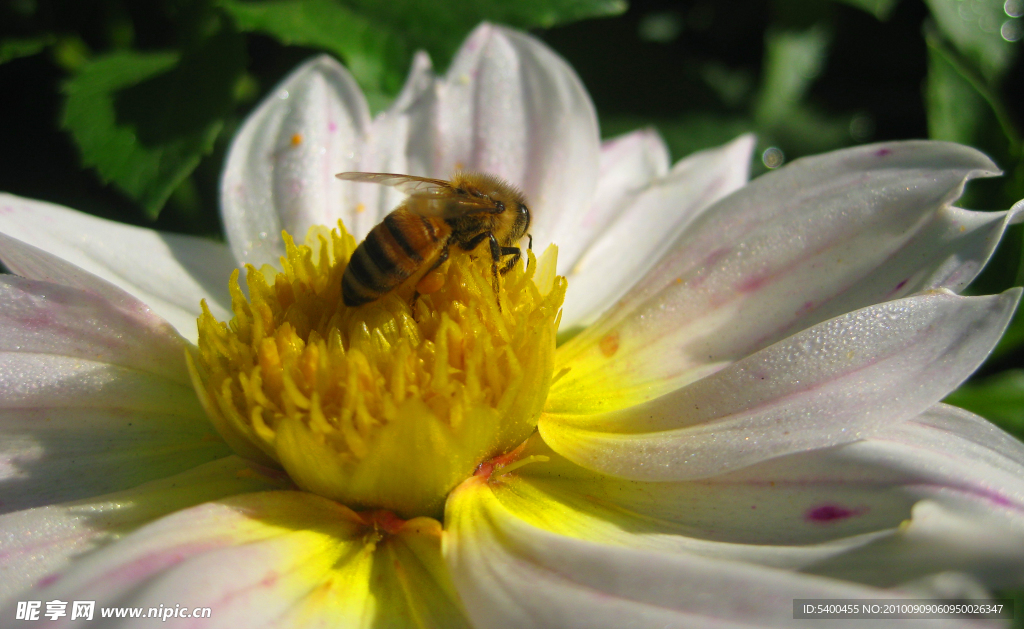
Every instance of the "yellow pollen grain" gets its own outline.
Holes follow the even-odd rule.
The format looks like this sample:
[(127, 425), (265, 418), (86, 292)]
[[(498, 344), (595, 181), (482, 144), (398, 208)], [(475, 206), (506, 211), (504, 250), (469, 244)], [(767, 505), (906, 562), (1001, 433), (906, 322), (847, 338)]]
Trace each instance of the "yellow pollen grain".
[(303, 141), (303, 135), (296, 133), (291, 136), (290, 140), (290, 144), (294, 147), (301, 145)]

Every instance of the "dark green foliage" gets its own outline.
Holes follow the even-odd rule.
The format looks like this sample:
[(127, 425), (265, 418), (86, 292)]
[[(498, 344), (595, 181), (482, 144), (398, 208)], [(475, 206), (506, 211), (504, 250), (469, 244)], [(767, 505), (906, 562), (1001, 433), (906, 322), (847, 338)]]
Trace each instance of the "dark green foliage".
[(72, 135), (81, 152), (83, 164), (93, 167), (104, 181), (110, 181), (138, 202), (150, 217), (155, 218), (173, 191), (195, 168), (204, 154), (209, 153), (223, 126), (223, 117), (231, 110), (233, 87), (243, 69), (242, 41), (234, 31), (223, 29), (183, 56), (173, 52), (152, 53), (114, 52), (90, 60), (65, 84), (66, 106), (62, 124)]

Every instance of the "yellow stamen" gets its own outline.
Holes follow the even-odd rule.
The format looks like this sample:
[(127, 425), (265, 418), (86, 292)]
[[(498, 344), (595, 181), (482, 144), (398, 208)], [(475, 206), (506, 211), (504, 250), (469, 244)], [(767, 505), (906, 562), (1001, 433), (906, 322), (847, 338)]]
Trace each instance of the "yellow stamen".
[(541, 289), (534, 278), (535, 268), (553, 269), (553, 254), (539, 264), (533, 256), (502, 277), (501, 309), (491, 287), (491, 263), (487, 257), (454, 252), (435, 289), (410, 304), (418, 277), (375, 302), (351, 309), (341, 299), (341, 279), (356, 243), (340, 223), (338, 230), (312, 229), (305, 245), (295, 245), (287, 232), (281, 273), (246, 267), (247, 299), (239, 286), (237, 271), (230, 281), (234, 315), (229, 323), (218, 322), (204, 305), (199, 322), (199, 352), (188, 360), (199, 394), (219, 431), (241, 456), (281, 465), (298, 486), (353, 507), (391, 510), (404, 518), (439, 515), (445, 495), (484, 461), (513, 449), (533, 432), (551, 381), (557, 320), (566, 285), (565, 279), (542, 270)]

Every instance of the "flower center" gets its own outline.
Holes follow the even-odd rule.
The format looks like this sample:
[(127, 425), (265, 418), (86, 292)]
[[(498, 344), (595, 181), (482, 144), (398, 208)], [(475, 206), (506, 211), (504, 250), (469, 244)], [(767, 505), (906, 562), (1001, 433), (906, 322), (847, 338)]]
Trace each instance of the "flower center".
[(355, 507), (392, 510), (405, 518), (440, 514), (445, 496), (482, 462), (517, 447), (534, 429), (550, 385), (558, 316), (566, 286), (565, 278), (554, 276), (555, 251), (553, 246), (538, 263), (530, 252), (528, 266), (519, 264), (502, 277), (500, 295), (493, 294), (490, 256), (452, 251), (450, 260), (431, 281), (431, 293), (412, 300), (417, 277), (372, 303), (348, 308), (342, 298), (342, 275), (357, 244), (340, 223), (338, 229), (311, 228), (306, 245), (297, 246), (285, 232), (286, 255), (281, 258), (283, 270), (246, 268), (247, 300), (238, 284), (238, 272), (233, 273), (230, 286), (234, 316), (228, 324), (215, 320), (203, 302), (198, 352), (188, 360), (196, 388), (221, 436), (242, 456), (283, 467), (299, 487)]

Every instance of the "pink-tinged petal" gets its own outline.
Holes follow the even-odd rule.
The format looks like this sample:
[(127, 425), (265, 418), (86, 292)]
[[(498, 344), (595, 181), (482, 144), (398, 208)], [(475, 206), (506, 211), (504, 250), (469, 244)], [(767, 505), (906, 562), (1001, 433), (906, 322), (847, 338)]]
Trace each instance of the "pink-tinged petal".
[(369, 126), (369, 111), (359, 88), (345, 69), (329, 57), (321, 56), (306, 62), (275, 87), (264, 101), (248, 118), (231, 145), (221, 184), (222, 215), (231, 249), (239, 261), (259, 266), (265, 263), (277, 265), (284, 250), (280, 230), (285, 229), (301, 240), (311, 225), (334, 225), (339, 217), (349, 225), (357, 205), (345, 195), (346, 188), (338, 185), (334, 174), (354, 169), (359, 139)]
[(948, 207), (971, 177), (994, 175), (998, 170), (987, 157), (968, 147), (940, 142), (903, 142), (848, 149), (801, 160), (761, 177), (715, 205), (693, 222), (647, 275), (593, 325), (559, 349), (557, 370), (572, 370), (554, 387), (553, 396), (585, 395), (594, 377), (617, 388), (649, 385), (651, 395), (665, 393), (811, 325), (851, 310), (930, 288), (961, 288), (987, 259), (1004, 226), (1005, 217), (968, 213)]
[[(534, 436), (519, 456), (540, 458), (507, 474), (496, 471), (489, 486), (498, 501), (517, 517), (546, 531), (599, 543), (665, 552), (695, 553), (706, 557), (753, 562), (774, 567), (794, 569), (818, 562), (874, 540), (908, 518), (914, 498), (902, 490), (899, 477), (883, 469), (866, 469), (862, 464), (839, 461), (828, 448), (765, 461), (734, 472), (694, 481), (646, 482), (621, 479), (586, 470), (564, 459)], [(849, 517), (835, 517), (824, 523), (807, 515), (823, 508), (849, 509)]]
[(858, 464), (865, 468), (886, 469), (901, 477), (907, 492), (926, 501), (915, 508), (911, 519), (887, 536), (806, 568), (810, 572), (886, 586), (910, 581), (938, 571), (951, 570), (968, 573), (992, 588), (1019, 587), (1024, 581), (1024, 445), (989, 422), (962, 409), (940, 404), (911, 420), (893, 426), (865, 440), (836, 450), (842, 461)]
[[(818, 570), (824, 566), (851, 566), (856, 562), (862, 573), (854, 580), (889, 586), (949, 570), (970, 571), (990, 585), (1009, 586), (1007, 579), (992, 581), (991, 572), (1024, 575), (1020, 553), (1005, 554), (997, 561), (991, 561), (1006, 545), (1024, 547), (1024, 445), (983, 419), (954, 407), (939, 405), (916, 417), (889, 427), (864, 440), (841, 446), (799, 452), (700, 480), (675, 482), (642, 482), (615, 478), (581, 468), (561, 457), (535, 436), (517, 457), (534, 461), (507, 474), (494, 473), (490, 487), (500, 504), (530, 524), (554, 533), (612, 545), (671, 552), (684, 551), (717, 558), (742, 560), (781, 568)], [(980, 534), (974, 537), (990, 540), (991, 546), (952, 542), (959, 550), (948, 556), (939, 550), (938, 539), (930, 551), (915, 554), (930, 560), (909, 562), (909, 555), (893, 552), (890, 561), (901, 564), (898, 571), (878, 568), (884, 549), (898, 549), (912, 537), (902, 537), (911, 523), (913, 506), (922, 499), (934, 501), (973, 521)], [(872, 561), (855, 560), (870, 553)]]
[[(918, 415), (937, 402), (975, 370), (1001, 336), (1018, 301), (1021, 289), (1012, 289), (998, 296), (962, 297), (941, 291), (872, 306), (822, 323), (771, 346), (675, 392), (624, 409), (589, 414), (571, 408), (542, 414), (538, 427), (546, 442), (561, 455), (589, 469), (634, 480), (675, 480), (712, 476), (784, 454), (856, 441), (898, 422)], [(601, 399), (593, 399), (589, 408), (600, 408)]]
[(925, 499), (914, 507), (911, 519), (890, 535), (821, 561), (804, 569), (806, 573), (888, 587), (917, 582), (925, 575), (947, 570), (971, 575), (989, 588), (1019, 588), (1024, 582), (1024, 531), (1019, 522), (1011, 523), (985, 513)]
[[(708, 558), (684, 552), (669, 553), (599, 544), (551, 533), (525, 523), (495, 499), (487, 482), (477, 475), (459, 487), (448, 501), (443, 551), (468, 614), (477, 627), (587, 627), (777, 627), (793, 625), (793, 600), (799, 598), (898, 598), (900, 593), (778, 570), (747, 563)], [(966, 623), (941, 620), (925, 626), (957, 627)]]
[(525, 192), (530, 204), (535, 249), (543, 251), (550, 242), (563, 246), (577, 237), (574, 231), (589, 208), (599, 171), (599, 136), (595, 111), (583, 85), (569, 65), (541, 42), (522, 33), (486, 24), (477, 28), (464, 43), (443, 81), (436, 86), (436, 108), (433, 118), (433, 176), (448, 177), (457, 168), (489, 172), (511, 181)]
[[(195, 339), (200, 300), (205, 299), (215, 315), (226, 316), (230, 309), (230, 300), (225, 279), (236, 266), (225, 245), (200, 238), (154, 231), (105, 220), (48, 203), (0, 194), (0, 259), (13, 272), (26, 277), (56, 282), (97, 293), (126, 308), (149, 309), (172, 324), (186, 338)], [(135, 298), (127, 300), (121, 289)]]
[[(754, 145), (754, 136), (745, 135), (722, 147), (699, 152), (677, 163), (669, 174), (619, 200), (619, 212), (592, 242), (585, 242), (586, 248), (577, 261), (572, 252), (563, 258), (564, 247), (560, 244), (559, 258), (569, 280), (561, 328), (568, 329), (575, 325), (586, 325), (627, 292), (664, 255), (690, 224), (717, 201), (744, 185), (749, 175), (750, 155)], [(601, 183), (594, 202), (601, 203)]]
[[(154, 375), (187, 386), (190, 382), (184, 359), (184, 351), (188, 344), (167, 323), (148, 313), (124, 309), (102, 296), (91, 292), (57, 284), (7, 275), (0, 278), (0, 351), (68, 357), (113, 364)], [(7, 380), (18, 375), (6, 370), (0, 377)]]
[(10, 610), (12, 600), (25, 591), (57, 581), (77, 557), (103, 546), (151, 521), (175, 511), (211, 500), (242, 493), (290, 487), (290, 483), (282, 473), (261, 467), (234, 456), (230, 456), (129, 490), (81, 501), (36, 508), (0, 516), (0, 609)]
[(211, 427), (192, 389), (184, 358), (187, 343), (164, 322), (147, 313), (127, 311), (98, 295), (69, 287), (12, 276), (0, 277), (0, 419), (0, 508), (2, 512), (124, 489), (226, 455), (228, 450)]
[[(22, 596), (47, 600), (95, 600), (98, 608), (114, 605), (147, 608), (179, 604), (183, 607), (210, 607), (210, 617), (199, 621), (189, 618), (168, 618), (162, 625), (173, 627), (343, 627), (414, 626), (461, 627), (467, 626), (440, 558), (440, 523), (426, 518), (413, 519), (387, 534), (344, 506), (307, 493), (292, 491), (245, 494), (194, 507), (157, 520), (103, 549), (79, 559), (55, 582), (42, 584)], [(76, 626), (64, 617), (52, 626)]]

